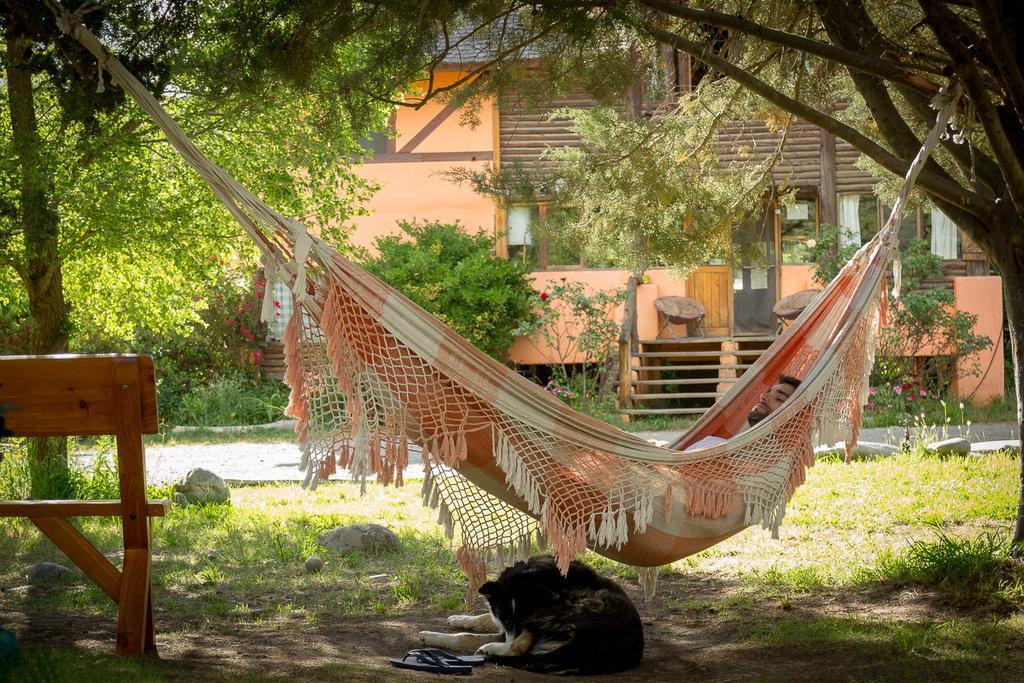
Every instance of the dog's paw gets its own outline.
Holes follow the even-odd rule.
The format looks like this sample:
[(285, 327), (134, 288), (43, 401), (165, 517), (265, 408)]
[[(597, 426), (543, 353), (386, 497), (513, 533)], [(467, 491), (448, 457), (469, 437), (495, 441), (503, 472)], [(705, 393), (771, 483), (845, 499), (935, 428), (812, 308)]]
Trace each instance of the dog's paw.
[(505, 654), (507, 650), (507, 644), (504, 642), (493, 642), (484, 644), (476, 650), (476, 654), (488, 657), (501, 656)]
[(452, 627), (463, 629), (471, 629), (476, 625), (479, 620), (479, 616), (475, 615), (452, 615), (447, 618), (447, 624)]
[(446, 646), (446, 642), (449, 638), (450, 634), (428, 631), (419, 631), (419, 640), (425, 645), (435, 647), (441, 647)]

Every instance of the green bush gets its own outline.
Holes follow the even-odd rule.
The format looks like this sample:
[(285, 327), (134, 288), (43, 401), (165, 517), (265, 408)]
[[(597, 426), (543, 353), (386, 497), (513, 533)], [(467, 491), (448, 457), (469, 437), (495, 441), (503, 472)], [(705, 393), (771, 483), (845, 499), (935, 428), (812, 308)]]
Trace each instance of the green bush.
[[(990, 347), (993, 340), (973, 332), (977, 316), (954, 308), (953, 292), (941, 284), (931, 284), (943, 277), (942, 259), (931, 253), (927, 242), (916, 239), (907, 244), (900, 256), (902, 267), (902, 292), (899, 298), (890, 300), (887, 326), (879, 333), (875, 365), (871, 377), (871, 385), (876, 388), (868, 408), (916, 414), (921, 399), (939, 400), (947, 396), (949, 386), (959, 373), (973, 374), (978, 369), (958, 367), (956, 361)], [(817, 265), (815, 281), (823, 285), (827, 284), (856, 251), (853, 247), (838, 248), (836, 227), (823, 225), (822, 235), (812, 253)], [(916, 355), (923, 349), (929, 347), (946, 352), (926, 361)]]
[(466, 234), (460, 225), (435, 222), (416, 223), (403, 221), (398, 224), (404, 235), (381, 237), (375, 242), (379, 256), (366, 260), (366, 268), (434, 315), (483, 352), (500, 359), (515, 340), (513, 330), (533, 318), (536, 296), (529, 284), (524, 266), (493, 256), (495, 239), (484, 234)]

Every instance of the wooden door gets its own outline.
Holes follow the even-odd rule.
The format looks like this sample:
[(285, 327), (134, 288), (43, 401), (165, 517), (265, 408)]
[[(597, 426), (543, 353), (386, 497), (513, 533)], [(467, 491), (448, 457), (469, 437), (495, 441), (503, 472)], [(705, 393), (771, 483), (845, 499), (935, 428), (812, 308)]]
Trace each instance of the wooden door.
[(709, 265), (697, 269), (687, 278), (686, 291), (687, 296), (701, 302), (705, 307), (707, 312), (704, 324), (705, 333), (710, 336), (727, 336), (731, 334), (733, 313), (732, 270), (729, 265)]

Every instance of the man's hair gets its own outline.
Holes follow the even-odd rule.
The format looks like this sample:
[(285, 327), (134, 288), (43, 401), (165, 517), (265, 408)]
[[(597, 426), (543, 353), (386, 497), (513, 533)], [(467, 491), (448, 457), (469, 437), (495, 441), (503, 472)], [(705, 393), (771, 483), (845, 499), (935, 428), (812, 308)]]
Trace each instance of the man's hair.
[(801, 380), (789, 375), (782, 374), (778, 376), (778, 383), (782, 384), (786, 384), (791, 386), (795, 389), (801, 385)]

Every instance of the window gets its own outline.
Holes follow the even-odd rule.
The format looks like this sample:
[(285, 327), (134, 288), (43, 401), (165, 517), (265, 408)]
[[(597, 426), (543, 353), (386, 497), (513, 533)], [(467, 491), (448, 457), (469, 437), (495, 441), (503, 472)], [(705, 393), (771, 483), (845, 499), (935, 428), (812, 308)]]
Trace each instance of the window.
[(545, 204), (512, 206), (507, 210), (506, 229), (509, 259), (518, 261), (535, 270), (567, 268), (580, 268), (585, 266), (578, 247), (551, 241), (541, 236), (540, 224), (550, 219), (571, 219), (573, 209), (554, 209)]
[[(906, 209), (901, 217), (898, 231), (901, 249), (906, 248), (913, 239), (921, 239), (929, 243), (931, 252), (945, 260), (954, 260), (961, 257), (961, 249), (958, 226), (938, 208), (933, 206)], [(887, 220), (891, 207), (885, 206), (880, 221)]]
[(851, 246), (856, 247), (868, 242), (879, 230), (878, 202), (874, 195), (840, 195), (839, 200), (839, 247)]
[(796, 199), (794, 204), (781, 207), (780, 228), (782, 264), (801, 264), (812, 263), (811, 253), (816, 244), (816, 240), (818, 233), (818, 207), (816, 198), (801, 197)]
[(518, 261), (532, 268), (536, 268), (538, 264), (538, 250), (534, 243), (531, 227), (538, 223), (540, 217), (539, 206), (511, 206), (507, 212), (507, 230), (508, 256), (509, 260)]

